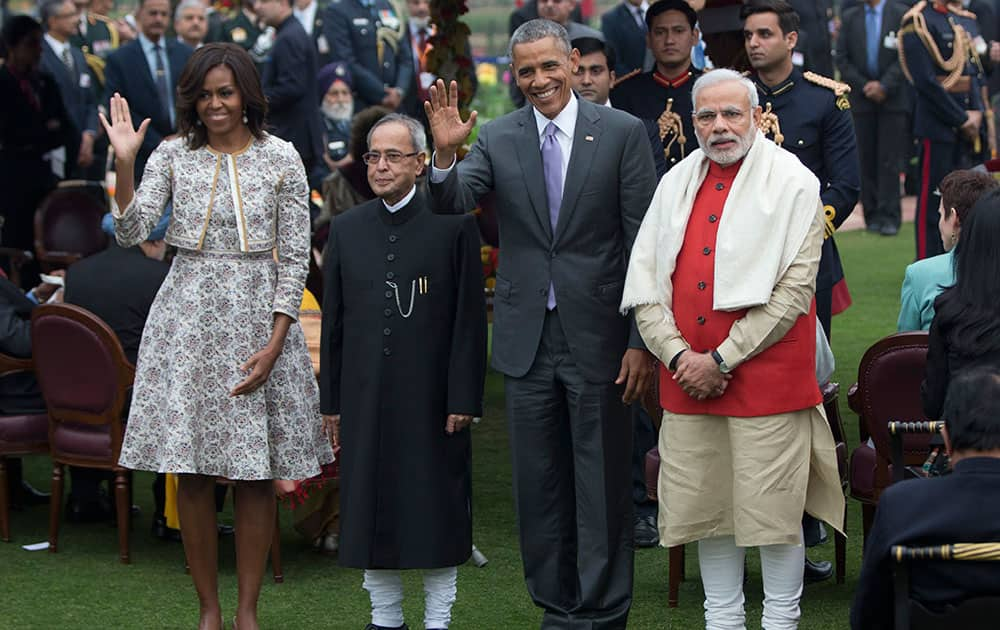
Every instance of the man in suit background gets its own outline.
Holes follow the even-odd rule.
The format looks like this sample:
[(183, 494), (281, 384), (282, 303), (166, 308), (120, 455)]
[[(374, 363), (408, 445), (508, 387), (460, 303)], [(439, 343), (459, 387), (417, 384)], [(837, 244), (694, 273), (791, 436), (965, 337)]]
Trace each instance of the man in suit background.
[(634, 70), (644, 68), (647, 51), (645, 44), (646, 28), (645, 13), (649, 6), (648, 0), (624, 0), (601, 16), (601, 30), (607, 41), (615, 51), (616, 63), (613, 69), (620, 77)]
[[(1000, 373), (994, 365), (958, 373), (949, 385), (943, 416), (947, 419), (943, 435), (953, 473), (939, 478), (909, 480), (891, 485), (880, 497), (873, 525), (866, 542), (862, 568), (851, 611), (851, 627), (855, 630), (893, 628), (893, 561), (890, 553), (893, 545), (929, 546), (963, 542), (1000, 542), (1000, 509), (995, 501), (982, 500), (1000, 492)], [(968, 598), (994, 596), (1000, 588), (1000, 566), (995, 562), (951, 562), (919, 562), (919, 570), (910, 571), (910, 595), (930, 610), (937, 611)]]
[(164, 36), (171, 16), (169, 0), (141, 0), (135, 14), (139, 31), (137, 39), (119, 48), (109, 56), (106, 68), (106, 93), (109, 97), (117, 92), (128, 101), (133, 120), (141, 121), (147, 117), (151, 120), (135, 162), (135, 182), (140, 183), (147, 158), (161, 141), (176, 132), (175, 95), (178, 78), (192, 52), (192, 48)]
[(866, 0), (865, 5), (852, 8), (844, 14), (836, 52), (837, 65), (843, 81), (851, 87), (850, 99), (861, 165), (861, 198), (868, 230), (890, 236), (897, 234), (901, 220), (899, 176), (909, 143), (908, 114), (911, 106), (909, 92), (902, 73), (895, 41), (890, 35), (898, 30), (906, 7), (891, 0)]
[(323, 17), (317, 0), (294, 0), (293, 15), (298, 19), (306, 33), (313, 41), (316, 48), (318, 59), (318, 65), (322, 67), (334, 60), (333, 59), (330, 45), (323, 31)]
[(174, 14), (174, 29), (180, 42), (186, 44), (194, 50), (205, 44), (208, 30), (207, 10), (200, 0), (182, 0), (176, 7)]
[(331, 47), (333, 59), (347, 62), (355, 83), (359, 111), (373, 105), (380, 105), (394, 111), (399, 109), (413, 80), (414, 66), (404, 15), (398, 14), (390, 0), (334, 0), (326, 9), (323, 31)]
[(72, 0), (45, 0), (38, 6), (42, 23), (45, 28), (42, 68), (55, 78), (67, 113), (76, 127), (74, 141), (64, 148), (63, 161), (63, 174), (65, 178), (85, 178), (87, 169), (92, 165), (94, 158), (94, 147), (98, 128), (96, 91), (84, 54), (72, 45), (70, 39), (76, 31), (78, 11)]
[(312, 173), (315, 166), (323, 160), (323, 128), (318, 105), (319, 101), (315, 79), (318, 73), (316, 50), (312, 41), (293, 14), (291, 0), (261, 0), (256, 3), (256, 10), (263, 22), (277, 30), (277, 35), (262, 74), (262, 87), (269, 104), (268, 121), (275, 136), (292, 142), (298, 152), (308, 173)]
[(632, 116), (576, 98), (570, 87), (579, 58), (562, 26), (548, 20), (532, 20), (519, 27), (510, 41), (511, 70), (530, 105), (481, 126), (474, 147), (456, 168), (455, 155), (475, 123), (475, 113), (464, 123), (456, 107), (457, 87), (453, 82), (447, 93), (441, 80), (432, 88), (428, 111), (435, 147), (430, 188), (440, 212), (466, 212), (486, 193), (494, 192), (503, 241), (497, 275), (492, 364), (505, 375), (507, 413), (511, 434), (514, 490), (526, 582), (531, 597), (544, 611), (542, 628), (624, 628), (631, 603), (633, 556), (630, 480), (631, 434), (627, 406), (647, 387), (653, 366), (632, 319), (618, 312), (629, 251), (655, 185), (653, 162), (644, 125)]
[(832, 0), (788, 0), (800, 18), (799, 40), (796, 50), (802, 53), (803, 57), (802, 70), (815, 72), (824, 76), (833, 77), (833, 59), (831, 41), (830, 22), (833, 17)]
[[(539, 17), (538, 4), (538, 0), (527, 0), (524, 4), (512, 11), (509, 17), (509, 34), (512, 35), (519, 26), (525, 22)], [(579, 6), (574, 7), (571, 13), (570, 19), (575, 22), (582, 23), (585, 21)]]

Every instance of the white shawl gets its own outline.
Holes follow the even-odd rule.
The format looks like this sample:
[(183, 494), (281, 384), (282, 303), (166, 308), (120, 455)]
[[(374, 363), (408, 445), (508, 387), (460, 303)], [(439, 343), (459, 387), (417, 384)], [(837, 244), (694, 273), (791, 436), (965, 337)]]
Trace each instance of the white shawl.
[[(811, 225), (821, 212), (820, 185), (816, 177), (791, 153), (777, 146), (757, 131), (754, 141), (740, 168), (724, 205), (716, 243), (713, 309), (721, 311), (731, 311), (767, 303), (774, 287), (799, 252)], [(695, 198), (708, 172), (709, 160), (699, 148), (671, 169), (661, 180), (641, 225), (631, 253), (621, 306), (623, 313), (638, 305), (661, 303), (672, 320), (672, 277)]]

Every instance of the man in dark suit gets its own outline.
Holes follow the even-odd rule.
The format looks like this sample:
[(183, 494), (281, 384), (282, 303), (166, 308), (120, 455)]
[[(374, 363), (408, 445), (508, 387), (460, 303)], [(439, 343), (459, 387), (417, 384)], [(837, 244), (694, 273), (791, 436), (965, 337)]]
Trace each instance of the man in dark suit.
[(141, 121), (147, 117), (151, 120), (135, 161), (135, 182), (139, 184), (148, 157), (163, 139), (176, 133), (175, 95), (178, 79), (192, 52), (191, 48), (164, 35), (172, 15), (169, 0), (141, 0), (135, 15), (139, 31), (137, 39), (122, 46), (109, 56), (106, 68), (106, 93), (109, 97), (117, 92), (128, 101), (133, 120)]
[[(866, 542), (862, 568), (851, 612), (851, 627), (855, 630), (893, 629), (893, 560), (890, 553), (893, 545), (929, 546), (965, 542), (1000, 542), (1000, 504), (985, 497), (995, 497), (1000, 491), (1000, 374), (995, 367), (981, 367), (956, 375), (949, 386), (943, 417), (947, 418), (943, 436), (953, 471), (950, 475), (929, 479), (913, 479), (892, 485), (880, 495), (874, 522)], [(910, 596), (931, 610), (937, 611), (968, 598), (994, 596), (1000, 589), (1000, 564), (993, 562), (940, 561), (936, 562), (918, 562), (910, 573)]]
[(466, 212), (485, 194), (493, 192), (503, 239), (497, 276), (492, 365), (504, 374), (512, 446), (514, 487), (525, 576), (530, 596), (545, 611), (542, 628), (624, 628), (631, 602), (632, 574), (631, 428), (627, 405), (646, 389), (653, 365), (632, 319), (618, 312), (629, 252), (655, 186), (654, 168), (644, 125), (630, 115), (577, 98), (571, 90), (572, 75), (580, 59), (562, 26), (547, 20), (533, 20), (520, 26), (511, 39), (512, 72), (530, 104), (481, 127), (474, 147), (456, 168), (455, 156), (475, 122), (475, 114), (463, 123), (455, 103), (458, 89), (453, 82), (447, 94), (441, 80), (433, 87), (428, 112), (436, 148), (430, 188), (439, 212)]
[(334, 60), (330, 46), (323, 31), (323, 18), (322, 11), (317, 0), (294, 0), (293, 15), (298, 19), (306, 33), (313, 41), (316, 49), (318, 60), (318, 66), (322, 67)]
[(399, 14), (388, 0), (334, 0), (326, 9), (323, 31), (331, 47), (333, 59), (347, 62), (355, 83), (359, 110), (374, 105), (380, 105), (394, 111), (399, 109), (413, 78), (414, 68), (406, 22), (403, 15)]
[(833, 76), (833, 59), (830, 32), (830, 21), (833, 17), (832, 0), (788, 0), (800, 18), (799, 41), (795, 51), (801, 52), (803, 56), (802, 70), (807, 71), (812, 71), (827, 77)]
[(867, 0), (863, 6), (855, 7), (844, 13), (836, 54), (837, 63), (842, 78), (851, 88), (850, 99), (861, 165), (861, 198), (868, 230), (894, 236), (898, 231), (901, 219), (899, 177), (909, 143), (908, 114), (911, 105), (907, 86), (899, 63), (895, 37), (890, 37), (898, 28), (906, 7), (891, 0)]
[(601, 16), (601, 29), (607, 41), (615, 51), (616, 61), (614, 70), (618, 76), (624, 76), (628, 73), (644, 67), (646, 56), (646, 24), (645, 15), (648, 5), (644, 0), (624, 0)]
[(317, 88), (315, 79), (318, 73), (316, 50), (313, 43), (292, 11), (291, 0), (260, 0), (256, 5), (256, 10), (263, 22), (277, 30), (277, 34), (262, 74), (262, 87), (269, 104), (268, 121), (275, 136), (293, 143), (308, 173), (322, 160), (324, 140), (322, 122), (318, 105), (320, 99), (316, 92)]
[(71, 0), (46, 0), (38, 6), (43, 25), (46, 29), (41, 67), (55, 78), (66, 110), (75, 126), (76, 134), (72, 143), (65, 147), (64, 178), (84, 178), (94, 159), (94, 146), (98, 128), (96, 91), (83, 53), (71, 44), (70, 38), (76, 32), (78, 11)]
[[(509, 17), (509, 34), (512, 35), (519, 26), (527, 21), (540, 17), (538, 10), (538, 0), (528, 0), (512, 12)], [(570, 18), (573, 22), (584, 23), (584, 19), (578, 3), (573, 9), (571, 13)]]

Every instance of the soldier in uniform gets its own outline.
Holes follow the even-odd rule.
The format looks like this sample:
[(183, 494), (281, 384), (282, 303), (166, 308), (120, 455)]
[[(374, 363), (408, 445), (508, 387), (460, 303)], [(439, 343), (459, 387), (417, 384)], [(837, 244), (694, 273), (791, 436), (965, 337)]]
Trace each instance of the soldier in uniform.
[(406, 21), (389, 0), (333, 0), (325, 11), (323, 33), (331, 48), (333, 59), (347, 62), (355, 84), (359, 110), (374, 105), (381, 105), (393, 111), (399, 109), (408, 88), (413, 80), (414, 66)]
[(612, 94), (612, 105), (645, 121), (648, 127), (656, 128), (657, 145), (653, 152), (662, 151), (668, 169), (688, 155), (696, 146), (693, 127), (691, 89), (695, 81), (702, 72), (691, 65), (691, 48), (698, 40), (697, 15), (685, 0), (661, 0), (649, 6), (645, 17), (648, 28), (646, 40), (655, 60), (655, 67), (651, 72), (634, 74), (616, 86)]
[[(749, 0), (741, 10), (745, 44), (763, 110), (761, 129), (770, 139), (794, 154), (820, 180), (822, 201), (826, 218), (826, 231), (816, 283), (816, 313), (828, 339), (831, 333), (834, 287), (843, 280), (843, 271), (833, 234), (854, 209), (860, 195), (860, 173), (856, 139), (847, 96), (849, 86), (811, 72), (802, 72), (793, 66), (792, 53), (797, 42), (798, 16), (786, 0)], [(833, 574), (829, 562), (814, 563), (806, 559), (805, 582), (824, 580)], [(823, 536), (820, 523), (807, 515), (803, 522), (806, 547), (820, 543)], [(846, 296), (846, 287), (841, 285)]]
[[(105, 67), (108, 56), (122, 44), (119, 31), (114, 21), (110, 18), (90, 10), (91, 0), (73, 0), (80, 13), (80, 27), (77, 34), (70, 38), (70, 43), (82, 51), (86, 60), (92, 79), (99, 109), (104, 110), (110, 95), (105, 94)], [(86, 180), (103, 181), (107, 163), (108, 145), (107, 136), (99, 124), (93, 150), (94, 158), (83, 174)]]
[(973, 43), (976, 31), (975, 15), (961, 9), (961, 2), (949, 3), (942, 0), (920, 1), (904, 15), (899, 35), (901, 41), (900, 60), (904, 73), (915, 89), (914, 135), (918, 139), (920, 155), (919, 169), (920, 179), (915, 221), (917, 260), (945, 252), (938, 228), (940, 196), (937, 187), (942, 178), (951, 171), (969, 167), (987, 157), (981, 132), (984, 103), (981, 92), (982, 78), (981, 66)]
[(254, 47), (262, 31), (258, 23), (258, 19), (254, 11), (254, 0), (243, 0), (239, 11), (229, 20), (224, 23), (223, 28), (224, 39), (240, 46), (249, 51)]

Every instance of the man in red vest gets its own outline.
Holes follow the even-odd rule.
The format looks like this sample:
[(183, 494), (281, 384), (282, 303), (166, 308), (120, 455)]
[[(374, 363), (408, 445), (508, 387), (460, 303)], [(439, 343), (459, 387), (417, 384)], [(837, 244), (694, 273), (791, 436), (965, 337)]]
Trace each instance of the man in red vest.
[(706, 627), (712, 629), (744, 627), (743, 574), (745, 547), (760, 547), (764, 588), (763, 627), (773, 630), (797, 629), (804, 563), (801, 518), (803, 510), (840, 528), (844, 507), (833, 439), (825, 419), (815, 372), (816, 337), (815, 282), (825, 225), (818, 179), (790, 153), (766, 140), (758, 129), (761, 111), (755, 86), (733, 70), (717, 70), (700, 77), (693, 87), (695, 132), (700, 148), (670, 170), (661, 181), (633, 247), (621, 308), (632, 308), (646, 346), (660, 359), (660, 400), (664, 413), (659, 439), (661, 465), (659, 482), (661, 546), (697, 541), (705, 595)]

